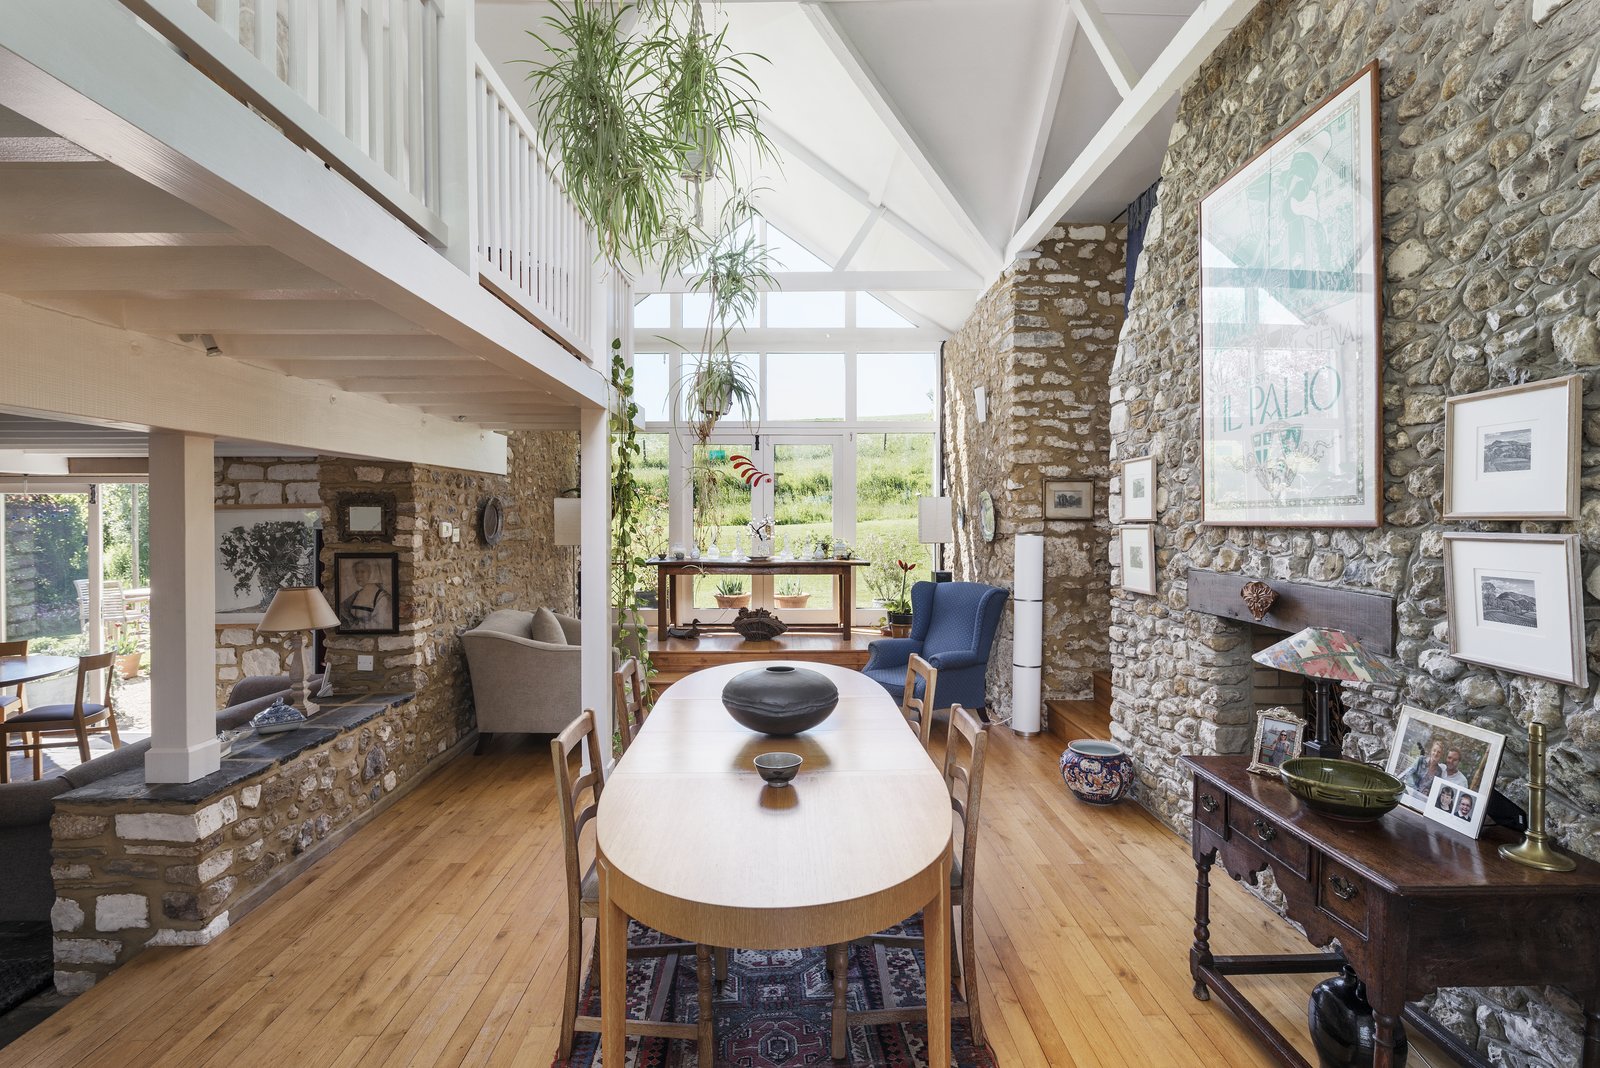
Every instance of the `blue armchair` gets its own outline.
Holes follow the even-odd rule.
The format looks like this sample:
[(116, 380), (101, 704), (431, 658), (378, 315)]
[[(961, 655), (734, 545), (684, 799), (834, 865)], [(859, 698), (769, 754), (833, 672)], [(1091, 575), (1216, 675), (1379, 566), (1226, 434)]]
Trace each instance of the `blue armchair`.
[(938, 670), (937, 701), (942, 708), (958, 703), (973, 710), (986, 706), (985, 679), (988, 660), (1009, 591), (981, 583), (959, 582), (942, 583), (918, 582), (912, 588), (913, 623), (911, 637), (875, 640), (869, 646), (869, 659), (862, 672), (884, 687), (898, 703), (903, 698), (909, 657), (917, 653)]

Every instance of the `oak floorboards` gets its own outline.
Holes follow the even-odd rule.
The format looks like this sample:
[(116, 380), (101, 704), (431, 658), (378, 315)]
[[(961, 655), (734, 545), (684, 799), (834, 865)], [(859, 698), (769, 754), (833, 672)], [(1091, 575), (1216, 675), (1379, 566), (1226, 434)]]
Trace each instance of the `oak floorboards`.
[[(561, 848), (546, 740), (499, 739), (486, 756), (456, 759), (206, 948), (149, 950), (0, 1053), (0, 1068), (183, 1066), (548, 1066), (555, 1047), (564, 959)], [(1095, 809), (1071, 799), (1058, 778), (1059, 738), (1022, 739), (998, 728), (990, 745), (978, 869), (977, 950), (988, 1037), (1002, 1068), (1113, 1068), (1147, 1066), (1250, 1068), (1274, 1063), (1222, 1006), (1192, 999), (1187, 968), (1194, 874), (1187, 845), (1134, 804)], [(1218, 952), (1303, 952), (1301, 937), (1225, 876), (1213, 879), (1213, 940)], [(1314, 1061), (1304, 1033), (1305, 997), (1318, 976), (1240, 980)], [(1411, 1064), (1428, 1068), (1445, 1063), (1414, 1047)]]

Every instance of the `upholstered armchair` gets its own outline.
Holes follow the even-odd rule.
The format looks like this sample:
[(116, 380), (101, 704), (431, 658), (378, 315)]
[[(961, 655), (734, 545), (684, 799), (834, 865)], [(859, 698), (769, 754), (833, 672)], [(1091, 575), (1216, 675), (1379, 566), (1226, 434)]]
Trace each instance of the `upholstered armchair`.
[(913, 623), (911, 637), (880, 639), (869, 644), (869, 659), (862, 671), (885, 688), (898, 703), (903, 695), (909, 658), (917, 653), (938, 670), (937, 700), (942, 708), (958, 703), (969, 708), (982, 708), (986, 705), (985, 681), (988, 659), (1009, 591), (980, 583), (958, 582), (942, 583), (918, 582), (912, 588)]
[(480, 739), (498, 732), (557, 734), (582, 711), (580, 693), (581, 659), (579, 620), (554, 613), (558, 627), (552, 627), (548, 618), (536, 629), (536, 613), (506, 609), (491, 612), (477, 627), (462, 634), (462, 642), (468, 661)]

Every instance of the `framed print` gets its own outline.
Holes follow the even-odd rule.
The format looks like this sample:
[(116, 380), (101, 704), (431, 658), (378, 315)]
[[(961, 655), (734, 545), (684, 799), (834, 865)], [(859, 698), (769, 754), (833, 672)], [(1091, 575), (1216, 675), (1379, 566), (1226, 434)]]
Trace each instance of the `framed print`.
[(1044, 519), (1093, 519), (1095, 500), (1095, 489), (1093, 481), (1067, 481), (1045, 480), (1043, 484)]
[(1434, 784), (1439, 782), (1477, 794), (1480, 825), (1482, 804), (1493, 787), (1505, 741), (1504, 735), (1409, 706), (1401, 706), (1386, 769), (1406, 786), (1400, 803), (1423, 813), (1431, 802), (1435, 801)]
[(261, 622), (276, 591), (285, 586), (313, 586), (317, 584), (317, 533), (320, 522), (320, 508), (217, 506), (214, 516), (215, 540), (214, 544), (216, 611), (218, 623), (245, 624)]
[(1154, 595), (1156, 591), (1153, 527), (1146, 525), (1132, 525), (1119, 527), (1120, 553), (1122, 574), (1121, 587), (1131, 592)]
[(1481, 792), (1472, 790), (1465, 786), (1458, 786), (1441, 777), (1433, 780), (1428, 801), (1423, 810), (1426, 819), (1441, 824), (1449, 829), (1476, 839), (1479, 835), (1485, 814), (1487, 791)]
[(1584, 644), (1578, 536), (1557, 534), (1505, 534), (1454, 532), (1444, 534), (1444, 557), (1450, 656), (1457, 659), (1581, 687), (1588, 685)]
[(336, 509), (340, 538), (341, 542), (393, 542), (396, 526), (396, 499), (393, 493), (351, 493), (338, 495)]
[(1200, 221), (1203, 516), (1205, 524), (1377, 527), (1382, 505), (1381, 310), (1377, 126), (1377, 63), (1373, 63), (1301, 118), (1202, 200)]
[(1286, 761), (1300, 754), (1305, 724), (1303, 719), (1280, 706), (1257, 713), (1258, 722), (1251, 750), (1251, 761), (1246, 771), (1264, 774), (1276, 778), (1279, 770)]
[(1122, 465), (1122, 482), (1123, 522), (1153, 522), (1156, 517), (1155, 505), (1156, 461), (1152, 455), (1124, 461)]
[(340, 621), (338, 632), (342, 634), (395, 634), (400, 630), (396, 603), (398, 584), (398, 553), (336, 553), (333, 559), (335, 608)]
[(1575, 519), (1578, 515), (1583, 381), (1581, 374), (1446, 399), (1444, 519)]

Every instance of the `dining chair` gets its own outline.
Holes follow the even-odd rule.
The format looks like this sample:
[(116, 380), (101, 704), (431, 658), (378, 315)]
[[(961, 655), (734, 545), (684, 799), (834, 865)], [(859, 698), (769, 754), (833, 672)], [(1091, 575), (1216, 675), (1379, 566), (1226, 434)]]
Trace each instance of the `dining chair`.
[[(951, 1016), (968, 1018), (972, 1044), (981, 1047), (984, 1041), (978, 998), (975, 947), (975, 867), (988, 728), (974, 713), (957, 704), (951, 706), (943, 769), (953, 811), (952, 828), (951, 902), (952, 918), (960, 911), (960, 944), (951, 955), (952, 970), (959, 983), (961, 998), (952, 1000)], [(921, 1020), (925, 1015), (926, 1007), (884, 1008), (849, 1013), (846, 1006), (849, 943), (829, 946), (828, 955), (833, 981), (832, 1056), (837, 1060), (847, 1056), (847, 1028), (853, 1025), (873, 1026), (884, 1023)], [(922, 936), (879, 933), (858, 941), (885, 946), (921, 946)], [(952, 943), (956, 926), (951, 922)]]
[[(89, 735), (109, 732), (114, 750), (121, 745), (111, 691), (114, 653), (108, 652), (80, 657), (78, 663), (75, 695), (73, 704), (54, 704), (37, 706), (0, 722), (0, 742), (3, 746), (0, 763), (0, 783), (9, 782), (9, 760), (12, 753), (32, 753), (34, 780), (42, 778), (42, 753), (43, 749), (77, 746), (82, 762), (91, 759)], [(95, 671), (104, 671), (104, 687), (100, 703), (86, 700), (89, 678)], [(72, 739), (52, 742), (44, 740), (50, 735), (72, 734)], [(21, 744), (12, 744), (12, 736), (21, 736)]]
[(628, 657), (614, 673), (615, 708), (618, 719), (618, 733), (620, 740), (621, 752), (625, 753), (643, 725), (648, 712), (646, 704), (648, 689), (640, 661), (635, 657)]
[[(23, 684), (16, 685), (14, 694), (0, 693), (0, 719), (25, 711), (23, 696)], [(20, 657), (28, 654), (29, 639), (0, 642), (0, 657)]]
[(901, 711), (926, 751), (930, 745), (935, 705), (935, 690), (939, 671), (918, 654), (911, 654), (908, 661)]
[[(584, 863), (584, 829), (595, 819), (604, 782), (601, 741), (593, 710), (586, 710), (550, 742), (564, 850), (568, 912), (567, 972), (557, 1060), (565, 1061), (570, 1055), (576, 1032), (599, 1032), (600, 1017), (578, 1014), (583, 969), (583, 920), (599, 920), (599, 879), (592, 840)], [(628, 955), (667, 957), (662, 966), (671, 975), (681, 955), (692, 952), (697, 962), (699, 1019), (697, 1024), (627, 1019), (626, 1034), (697, 1040), (699, 1064), (712, 1065), (714, 1054), (710, 950), (705, 946), (681, 941), (652, 945), (630, 945)]]

